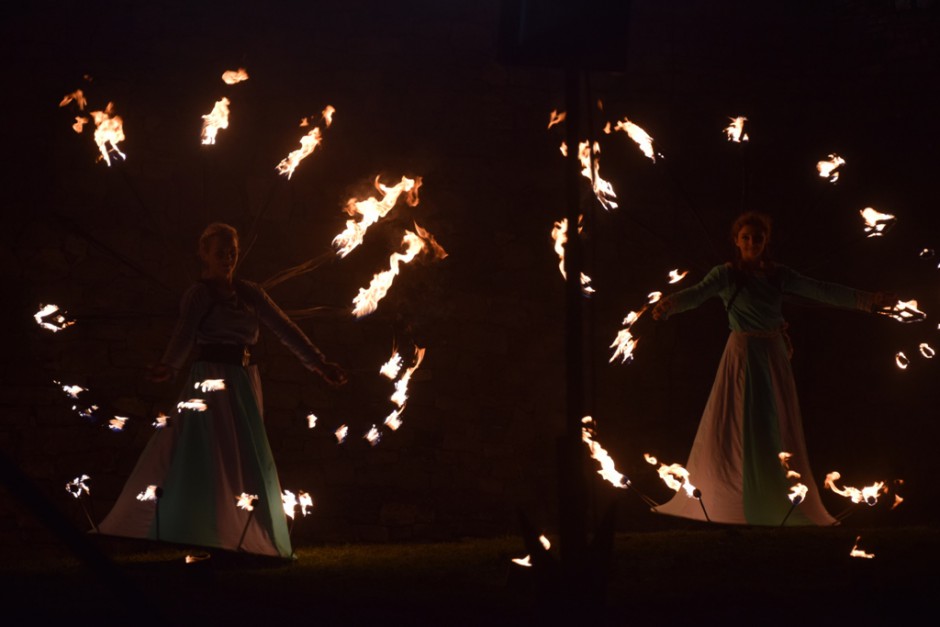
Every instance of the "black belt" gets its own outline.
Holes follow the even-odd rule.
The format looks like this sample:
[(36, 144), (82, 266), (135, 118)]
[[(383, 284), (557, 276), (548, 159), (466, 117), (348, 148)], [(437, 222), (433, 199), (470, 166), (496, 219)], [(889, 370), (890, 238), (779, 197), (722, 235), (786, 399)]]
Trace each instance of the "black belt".
[(206, 344), (198, 346), (198, 352), (196, 360), (210, 362), (246, 366), (252, 363), (249, 347), (244, 345), (224, 344)]

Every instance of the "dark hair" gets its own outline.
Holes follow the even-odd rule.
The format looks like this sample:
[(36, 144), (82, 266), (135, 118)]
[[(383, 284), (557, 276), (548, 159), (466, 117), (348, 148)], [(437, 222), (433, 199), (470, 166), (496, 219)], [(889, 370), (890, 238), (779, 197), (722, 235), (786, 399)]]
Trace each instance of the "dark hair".
[[(739, 215), (732, 224), (730, 232), (730, 236), (733, 246), (734, 257), (733, 266), (738, 269), (742, 268), (740, 252), (736, 245), (737, 237), (739, 233), (746, 225), (762, 232), (765, 237), (765, 245), (769, 247), (772, 230), (772, 220), (769, 215), (756, 211), (749, 211)], [(763, 261), (770, 263), (770, 257), (768, 248), (764, 248)]]
[(229, 237), (237, 244), (239, 240), (237, 230), (233, 227), (225, 223), (216, 222), (208, 225), (204, 230), (199, 239), (198, 248), (200, 252), (207, 251), (209, 247), (209, 241), (214, 237)]

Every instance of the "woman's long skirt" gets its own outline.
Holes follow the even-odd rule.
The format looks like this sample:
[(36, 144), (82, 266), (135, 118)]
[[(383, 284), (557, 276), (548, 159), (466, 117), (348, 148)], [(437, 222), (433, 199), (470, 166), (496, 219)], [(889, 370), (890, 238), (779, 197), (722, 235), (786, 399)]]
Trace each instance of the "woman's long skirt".
[[(98, 527), (103, 534), (156, 540), (290, 558), (292, 552), (277, 473), (263, 423), (261, 386), (257, 368), (199, 361), (194, 363), (180, 397), (181, 402), (199, 398), (207, 405), (205, 410), (183, 409), (169, 418), (167, 426), (152, 436), (112, 510)], [(205, 392), (196, 389), (197, 383), (208, 379), (224, 379), (225, 390)], [(252, 512), (238, 506), (237, 501), (243, 493), (257, 496)], [(139, 499), (149, 486), (162, 487), (162, 496), (156, 501)]]
[[(768, 337), (750, 336), (745, 333), (731, 332), (688, 459), (689, 481), (701, 491), (702, 504), (681, 491), (669, 501), (653, 510), (660, 513), (706, 521), (703, 505), (711, 522), (740, 524), (778, 526), (786, 520), (787, 525), (830, 525), (836, 522), (823, 506), (809, 465), (795, 385), (784, 338), (779, 334)], [(808, 486), (809, 490), (802, 502), (791, 511), (790, 491), (797, 482)], [(788, 476), (779, 456), (781, 452), (790, 453), (789, 469), (799, 474), (799, 478)]]

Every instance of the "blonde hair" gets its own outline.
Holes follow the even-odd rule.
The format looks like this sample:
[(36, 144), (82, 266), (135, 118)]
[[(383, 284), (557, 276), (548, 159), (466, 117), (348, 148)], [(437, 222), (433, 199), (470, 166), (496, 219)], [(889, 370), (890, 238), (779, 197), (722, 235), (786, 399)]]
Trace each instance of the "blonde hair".
[(208, 225), (204, 230), (199, 239), (198, 248), (200, 252), (207, 252), (209, 248), (209, 241), (215, 237), (224, 237), (229, 238), (237, 245), (239, 240), (237, 230), (229, 224), (219, 222), (215, 222)]

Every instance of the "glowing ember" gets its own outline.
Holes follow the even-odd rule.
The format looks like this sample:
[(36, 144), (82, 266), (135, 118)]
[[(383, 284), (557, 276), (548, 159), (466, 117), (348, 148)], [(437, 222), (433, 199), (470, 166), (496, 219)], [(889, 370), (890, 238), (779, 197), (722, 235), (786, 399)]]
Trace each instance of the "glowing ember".
[(909, 358), (902, 352), (898, 352), (895, 356), (895, 360), (897, 367), (903, 370), (907, 369), (910, 364)]
[(625, 132), (637, 145), (646, 157), (655, 162), (657, 157), (652, 145), (653, 138), (643, 129), (625, 118), (621, 121), (618, 121), (614, 128), (614, 131), (620, 130)]
[(161, 413), (156, 416), (152, 426), (158, 429), (165, 428), (168, 424), (170, 418), (166, 415)]
[(834, 183), (838, 180), (839, 176), (838, 168), (845, 164), (845, 160), (836, 154), (830, 154), (827, 160), (822, 160), (817, 163), (817, 170), (821, 178), (828, 178), (830, 182)]
[(249, 79), (249, 75), (242, 67), (237, 70), (229, 70), (224, 72), (221, 77), (224, 82), (230, 86)]
[[(687, 276), (688, 271), (679, 271), (678, 269), (674, 269), (669, 272), (669, 283), (673, 284), (677, 283)], [(661, 297), (661, 293), (658, 293), (657, 300)]]
[(311, 429), (315, 428), (318, 418), (312, 413), (311, 413), (307, 415), (308, 428)]
[(242, 509), (248, 511), (253, 511), (254, 507), (253, 503), (260, 499), (257, 495), (251, 495), (246, 493), (242, 493), (242, 494), (235, 497), (237, 506)]
[(553, 126), (560, 123), (565, 120), (566, 116), (566, 112), (563, 111), (559, 113), (555, 110), (552, 110), (549, 121), (548, 126), (549, 130)]
[(854, 503), (866, 503), (871, 506), (876, 505), (879, 494), (887, 492), (883, 480), (860, 489), (848, 486), (840, 489), (835, 482), (841, 478), (841, 474), (837, 470), (827, 474), (824, 484), (825, 487), (830, 489), (835, 493), (850, 499)]
[(406, 203), (412, 207), (418, 204), (418, 190), (421, 185), (421, 176), (414, 179), (403, 177), (399, 183), (392, 187), (388, 187), (380, 183), (379, 178), (375, 177), (375, 188), (382, 193), (382, 199), (371, 197), (361, 201), (354, 198), (347, 201), (345, 211), (354, 218), (359, 215), (358, 221), (354, 219), (347, 220), (345, 230), (334, 238), (332, 243), (340, 257), (344, 257), (361, 244), (368, 228), (386, 216), (394, 206), (402, 193), (406, 193)]
[(392, 381), (397, 377), (401, 367), (402, 359), (401, 355), (396, 350), (387, 362), (381, 366), (379, 373)]
[(414, 372), (418, 369), (424, 358), (426, 349), (415, 346), (414, 364), (406, 370), (399, 380), (395, 382), (395, 392), (389, 399), (400, 408), (403, 407), (408, 397), (407, 392), (409, 383)]
[(298, 503), (295, 495), (290, 490), (284, 490), (282, 494), (282, 502), (284, 511), (287, 517), (294, 519), (296, 508)]
[(860, 540), (860, 536), (857, 536), (855, 543), (851, 551), (849, 556), (858, 558), (871, 559), (876, 556), (872, 553), (868, 553), (863, 550), (858, 548), (858, 543)]
[(402, 407), (392, 411), (384, 420), (384, 424), (388, 427), (393, 431), (395, 431), (402, 425), (402, 421), (400, 420), (400, 416), (404, 408)]
[(334, 433), (337, 440), (340, 444), (344, 442), (347, 436), (348, 432), (348, 427), (345, 425), (341, 425)]
[(894, 225), (896, 219), (894, 215), (879, 212), (873, 208), (867, 207), (859, 212), (865, 223), (864, 230), (868, 237), (873, 237), (880, 236), (889, 228)]
[[(599, 144), (595, 142), (592, 150), (588, 141), (579, 142), (579, 160), (582, 166), (582, 170), (581, 174), (591, 182), (594, 193), (600, 203), (606, 210), (615, 209), (619, 205), (612, 199), (616, 199), (616, 194), (611, 184), (600, 176), (599, 171), (599, 160), (600, 148)], [(593, 152), (593, 172), (591, 166), (592, 154)]]
[(527, 567), (532, 567), (530, 555), (527, 555), (523, 558), (512, 558), (512, 562), (520, 566)]
[(96, 128), (94, 135), (94, 139), (99, 148), (102, 159), (110, 166), (111, 160), (109, 155), (112, 151), (125, 160), (126, 156), (121, 152), (117, 145), (125, 140), (122, 117), (113, 115), (113, 103), (109, 102), (104, 111), (94, 111), (90, 113), (94, 120)]
[(192, 399), (178, 403), (177, 407), (179, 411), (188, 410), (192, 410), (201, 412), (207, 410), (208, 408), (206, 404), (203, 400), (199, 399)]
[(77, 116), (75, 118), (75, 122), (72, 126), (72, 128), (76, 133), (80, 133), (83, 131), (84, 125), (88, 123), (89, 119), (87, 117)]
[(381, 440), (381, 434), (378, 429), (376, 425), (372, 425), (370, 429), (363, 437), (373, 446), (377, 445)]
[(158, 486), (154, 485), (148, 485), (145, 490), (137, 495), (136, 499), (140, 501), (156, 501), (158, 497), (157, 494)]
[(806, 495), (808, 491), (808, 487), (801, 483), (797, 483), (791, 487), (791, 491), (788, 497), (792, 503), (798, 503), (802, 502)]
[(729, 141), (736, 143), (746, 142), (750, 139), (747, 134), (743, 132), (744, 124), (748, 118), (741, 116), (733, 118), (728, 118), (731, 120), (731, 124), (724, 129)]
[(925, 343), (920, 343), (918, 348), (922, 356), (929, 359), (933, 358), (935, 355), (935, 351), (929, 344)]
[(84, 474), (75, 478), (66, 484), (66, 491), (77, 499), (83, 494), (90, 494), (90, 489), (86, 482), (90, 480), (90, 476)]
[(599, 443), (594, 440), (594, 432), (592, 427), (593, 421), (590, 416), (586, 416), (582, 420), (583, 425), (582, 430), (582, 440), (588, 447), (591, 457), (599, 462), (601, 468), (597, 472), (602, 478), (618, 488), (627, 488), (629, 485), (629, 479), (624, 475), (616, 470), (614, 461), (603, 447)]
[(801, 474), (789, 468), (789, 461), (793, 454), (786, 452), (780, 452), (778, 456), (781, 462), (781, 464), (787, 472), (786, 477), (789, 479), (801, 479)]
[[(566, 272), (564, 267), (565, 263), (565, 245), (567, 242), (567, 236), (568, 222), (566, 218), (559, 221), (555, 222), (552, 230), (551, 235), (555, 243), (554, 249), (559, 258), (559, 269), (564, 279), (567, 280)], [(580, 277), (582, 288), (582, 293), (588, 295), (596, 292), (591, 285), (591, 278), (586, 274), (582, 272)], [(579, 215), (579, 234), (582, 229)]]
[(211, 145), (215, 144), (217, 134), (219, 130), (228, 128), (229, 124), (229, 107), (230, 101), (225, 96), (215, 103), (214, 107), (210, 113), (202, 116), (204, 121), (202, 130), (201, 143), (204, 145)]
[(81, 89), (77, 89), (76, 91), (65, 95), (59, 104), (59, 107), (64, 107), (74, 101), (80, 110), (84, 110), (87, 102)]
[(57, 305), (51, 304), (47, 305), (40, 305), (40, 310), (34, 314), (35, 321), (43, 328), (54, 332), (58, 332), (72, 325), (76, 322), (66, 317), (67, 312), (61, 311)]
[(298, 499), (299, 505), (301, 509), (301, 512), (305, 517), (308, 513), (308, 508), (312, 509), (314, 505), (312, 497), (304, 491), (299, 491), (298, 495)]
[(294, 171), (302, 160), (311, 154), (320, 143), (322, 138), (321, 132), (319, 127), (315, 127), (300, 139), (301, 147), (293, 151), (277, 165), (276, 169), (280, 174), (285, 175), (290, 179)]
[(436, 258), (441, 259), (445, 257), (447, 253), (424, 231), (416, 224), (415, 227), (419, 234), (409, 231), (405, 231), (402, 242), (406, 252), (391, 253), (388, 270), (375, 274), (368, 288), (360, 288), (358, 295), (353, 300), (354, 307), (352, 313), (357, 317), (362, 317), (371, 313), (376, 309), (380, 300), (387, 294), (400, 270), (400, 264), (405, 264), (410, 262), (423, 250), (430, 248)]
[(115, 416), (108, 422), (109, 428), (113, 431), (118, 432), (123, 430), (126, 423), (128, 419), (127, 417)]
[(224, 390), (225, 386), (224, 379), (205, 379), (207, 380), (195, 382), (194, 389), (201, 389), (202, 392), (208, 392)]
[(918, 309), (918, 304), (916, 300), (900, 301), (894, 305), (891, 309), (877, 311), (876, 313), (889, 316), (898, 321), (903, 322), (918, 322), (926, 319), (926, 313)]

